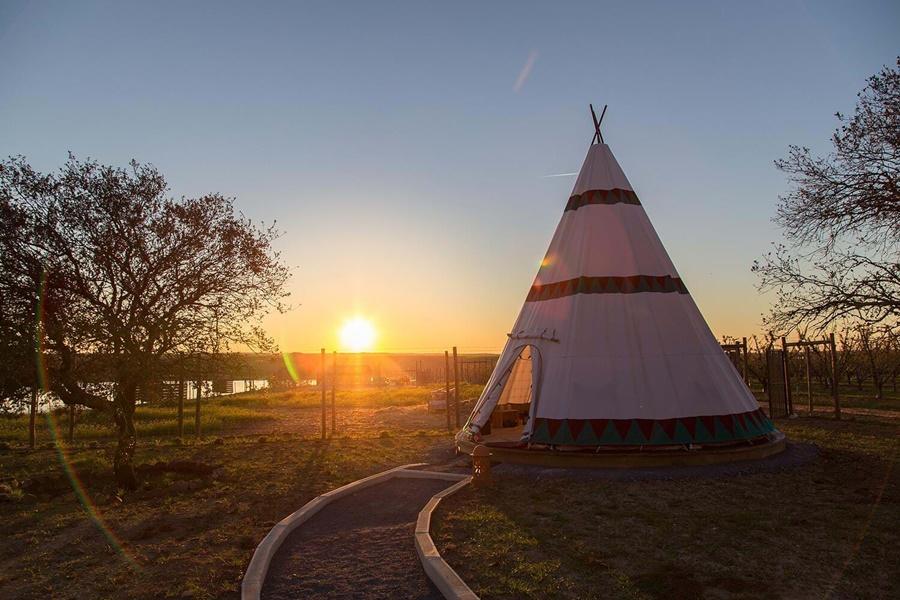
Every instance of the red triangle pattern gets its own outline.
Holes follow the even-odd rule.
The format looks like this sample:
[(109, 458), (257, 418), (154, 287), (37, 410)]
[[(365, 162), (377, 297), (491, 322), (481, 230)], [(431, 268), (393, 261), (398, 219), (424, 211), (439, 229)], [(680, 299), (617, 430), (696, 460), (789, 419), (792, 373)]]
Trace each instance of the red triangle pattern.
[(716, 431), (715, 428), (715, 416), (701, 416), (698, 417), (704, 426), (710, 436), (715, 436)]
[(652, 437), (653, 426), (656, 421), (651, 419), (637, 419), (637, 423), (640, 430), (646, 441), (649, 441)]
[(671, 419), (666, 419), (657, 421), (664, 433), (671, 439), (674, 437), (677, 420), (673, 418)]
[(626, 419), (622, 420), (617, 419), (613, 421), (613, 422), (616, 429), (623, 441), (625, 440), (630, 429), (632, 421), (630, 419)]
[(697, 418), (683, 418), (679, 419), (685, 427), (689, 434), (692, 439), (696, 436), (696, 428)]
[(571, 434), (573, 439), (577, 440), (583, 429), (588, 422), (587, 420), (581, 419), (568, 419), (568, 423)]

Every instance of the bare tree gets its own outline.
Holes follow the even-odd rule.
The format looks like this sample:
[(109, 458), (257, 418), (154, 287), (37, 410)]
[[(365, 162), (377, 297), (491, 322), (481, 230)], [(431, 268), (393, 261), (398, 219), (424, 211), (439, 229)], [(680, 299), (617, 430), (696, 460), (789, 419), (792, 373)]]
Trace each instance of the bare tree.
[[(118, 484), (132, 489), (137, 483), (133, 465), (135, 443), (134, 415), (138, 388), (159, 380), (164, 375), (164, 365), (174, 357), (217, 349), (225, 351), (230, 343), (261, 350), (273, 347), (258, 322), (268, 310), (282, 310), (288, 273), (272, 245), (278, 234), (273, 226), (261, 227), (235, 212), (232, 201), (216, 193), (192, 199), (169, 197), (165, 178), (153, 167), (132, 162), (129, 169), (115, 168), (71, 157), (58, 174), (39, 174), (20, 156), (0, 163), (0, 211), (18, 224), (0, 238), (0, 288), (23, 306), (30, 304), (38, 309), (19, 319), (17, 331), (24, 337), (33, 336), (48, 377), (43, 385), (68, 405), (80, 405), (109, 414), (119, 433), (114, 467)], [(112, 395), (103, 394), (88, 382), (113, 381)]]
[(786, 241), (752, 266), (760, 278), (759, 289), (776, 291), (778, 299), (766, 320), (768, 326), (781, 333), (803, 325), (819, 332), (844, 320), (896, 326), (900, 311), (900, 61), (898, 57), (896, 68), (887, 67), (869, 79), (866, 87), (860, 92), (853, 116), (836, 115), (841, 124), (832, 136), (833, 152), (825, 157), (813, 156), (808, 148), (792, 146), (786, 158), (776, 161), (776, 167), (788, 175), (794, 189), (781, 198), (775, 222), (783, 228)]

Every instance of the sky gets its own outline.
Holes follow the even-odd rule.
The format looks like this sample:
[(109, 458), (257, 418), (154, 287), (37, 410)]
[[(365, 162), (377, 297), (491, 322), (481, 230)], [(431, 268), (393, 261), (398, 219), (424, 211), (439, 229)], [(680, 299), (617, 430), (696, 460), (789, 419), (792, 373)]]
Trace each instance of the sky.
[(528, 291), (575, 181), (573, 176), (546, 177), (578, 171), (593, 133), (587, 104), (608, 105), (603, 134), (639, 196), (674, 263), (716, 336), (755, 334), (772, 298), (758, 293), (750, 267), (781, 235), (770, 219), (788, 182), (772, 165), (793, 143), (826, 152), (836, 111), (851, 112), (866, 78), (900, 55), (900, 4), (893, 2), (358, 2), (229, 3), (225, 2), (3, 2), (0, 8), (0, 156), (23, 155), (39, 170), (56, 170), (71, 152), (121, 166), (133, 158), (157, 166), (167, 177), (173, 197), (221, 192), (252, 220), (277, 223), (283, 234), (277, 244), (292, 271), (290, 312), (265, 319), (265, 325), (284, 351), (340, 348), (339, 328), (346, 320), (359, 315), (375, 325), (377, 351), (438, 351), (456, 345), (464, 352), (500, 350)]

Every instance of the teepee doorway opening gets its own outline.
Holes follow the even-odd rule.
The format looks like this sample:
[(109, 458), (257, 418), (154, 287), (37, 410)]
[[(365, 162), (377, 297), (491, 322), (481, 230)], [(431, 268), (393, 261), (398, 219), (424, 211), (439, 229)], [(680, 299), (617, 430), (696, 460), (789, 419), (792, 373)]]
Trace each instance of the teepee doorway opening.
[[(525, 344), (515, 351), (514, 356), (495, 385), (495, 390), (488, 396), (485, 408), (491, 412), (481, 431), (486, 442), (517, 442), (530, 432), (530, 422), (533, 416), (537, 401), (537, 392), (539, 388), (541, 363), (539, 351), (535, 345)], [(493, 408), (489, 405), (493, 398)]]

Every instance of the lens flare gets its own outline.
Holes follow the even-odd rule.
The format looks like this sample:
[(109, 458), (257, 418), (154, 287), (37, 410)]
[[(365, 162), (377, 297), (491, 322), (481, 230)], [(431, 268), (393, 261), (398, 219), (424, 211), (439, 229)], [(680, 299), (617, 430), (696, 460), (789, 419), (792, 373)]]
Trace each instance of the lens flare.
[[(136, 570), (141, 570), (136, 557), (125, 546), (123, 542), (107, 524), (100, 513), (100, 509), (87, 491), (76, 470), (68, 449), (63, 444), (59, 426), (52, 412), (52, 408), (48, 407), (46, 414), (47, 425), (54, 444), (60, 466), (69, 481), (78, 500), (88, 517), (106, 539), (113, 550), (120, 555), (127, 565)], [(47, 280), (46, 271), (41, 277), (38, 299), (35, 312), (36, 320), (35, 358), (37, 366), (39, 393), (46, 394), (50, 388), (50, 381), (44, 354), (43, 335)]]
[(340, 341), (343, 348), (355, 352), (360, 352), (369, 350), (373, 347), (376, 336), (375, 329), (371, 322), (362, 317), (354, 317), (344, 323), (340, 331)]

